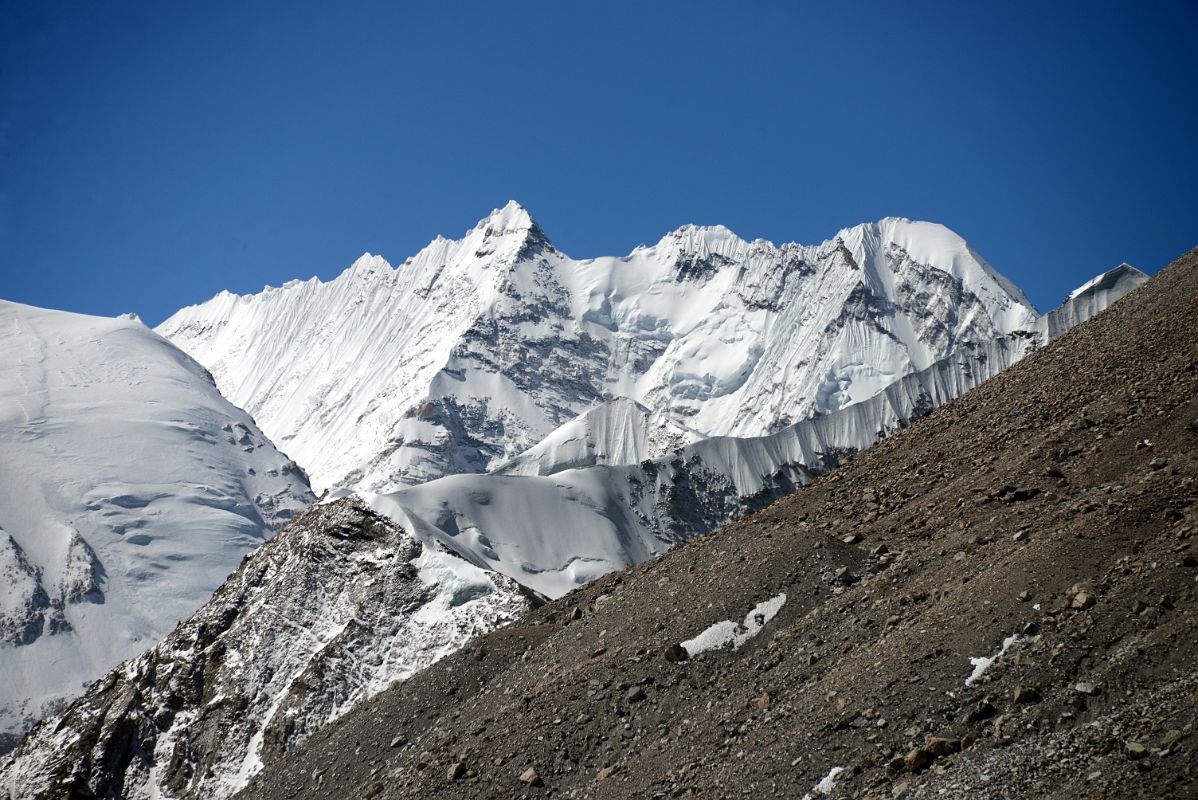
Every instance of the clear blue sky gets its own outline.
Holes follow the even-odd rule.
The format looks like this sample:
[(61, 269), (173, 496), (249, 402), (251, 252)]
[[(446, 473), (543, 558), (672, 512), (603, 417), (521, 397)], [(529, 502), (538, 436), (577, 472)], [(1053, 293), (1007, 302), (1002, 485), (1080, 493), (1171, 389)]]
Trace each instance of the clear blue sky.
[(1029, 4), (602, 2), (589, 3), (6, 2), (0, 27), (0, 298), (105, 315), (136, 310), (150, 325), (225, 288), (244, 293), (294, 277), (332, 277), (365, 250), (399, 263), (438, 234), (456, 237), (511, 197), (527, 206), (559, 248), (576, 257), (623, 253), (684, 223), (725, 224), (745, 237), (816, 243), (851, 224), (893, 215), (939, 221), (955, 229), (1045, 309), (1090, 275), (1125, 260), (1152, 272), (1198, 242), (1198, 5), (1192, 2)]

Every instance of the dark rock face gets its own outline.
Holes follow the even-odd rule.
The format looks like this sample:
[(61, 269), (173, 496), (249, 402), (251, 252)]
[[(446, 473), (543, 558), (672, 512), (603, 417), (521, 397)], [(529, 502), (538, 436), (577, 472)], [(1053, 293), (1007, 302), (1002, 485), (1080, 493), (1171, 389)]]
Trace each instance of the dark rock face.
[(392, 522), (350, 499), (313, 507), (249, 557), (200, 611), (151, 651), (122, 665), (96, 683), (58, 719), (45, 720), (33, 729), (0, 770), (0, 797), (127, 796), (160, 792), (179, 797), (227, 797), (257, 772), (353, 705), (461, 647), (468, 639), (517, 618), (531, 604), (514, 583), (475, 569), (446, 554), (431, 551)]
[(105, 572), (94, 551), (77, 532), (73, 532), (67, 548), (61, 580), (47, 586), (41, 569), (31, 564), (16, 541), (0, 528), (0, 580), (5, 584), (11, 598), (6, 608), (0, 611), (0, 641), (19, 646), (29, 644), (44, 635), (51, 635), (71, 630), (71, 626), (63, 611), (68, 605), (78, 603), (104, 603), (102, 588)]
[[(1187, 797), (1195, 793), (1194, 725), (1198, 722), (1198, 641), (1193, 635), (1198, 563), (1188, 553), (1198, 529), (1198, 350), (1198, 254), (1196, 250), (1123, 301), (1001, 374), (756, 514), (676, 548), (661, 558), (598, 580), (481, 639), (482, 659), (461, 651), (372, 699), (315, 733), (246, 788), (246, 797), (358, 796), (519, 797), (530, 793), (529, 773), (554, 797), (710, 796), (799, 797), (821, 784), (843, 797)], [(682, 655), (674, 647), (723, 620), (738, 620), (763, 600), (784, 596), (782, 610), (741, 646)], [(448, 777), (463, 755), (467, 775)], [(979, 661), (987, 662), (981, 676), (967, 684)], [(324, 783), (310, 783), (317, 766)]]

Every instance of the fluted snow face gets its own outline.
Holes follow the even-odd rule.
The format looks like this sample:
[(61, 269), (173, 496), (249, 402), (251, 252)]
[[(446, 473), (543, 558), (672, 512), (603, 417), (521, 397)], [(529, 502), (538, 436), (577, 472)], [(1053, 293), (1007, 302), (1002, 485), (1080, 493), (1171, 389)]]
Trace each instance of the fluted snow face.
[(850, 228), (817, 247), (746, 242), (725, 228), (686, 226), (626, 256), (575, 261), (555, 249), (523, 209), (509, 202), (456, 242), (440, 238), (394, 270), (378, 257), (364, 256), (333, 282), (298, 281), (251, 296), (222, 295), (177, 313), (157, 329), (209, 368), (226, 396), (252, 413), (267, 433), (307, 468), (315, 487), (387, 491), (450, 474), (483, 472), (505, 463), (587, 409), (613, 397), (628, 397), (687, 437), (765, 434), (817, 412), (827, 413), (867, 398), (907, 373), (924, 368), (964, 341), (982, 341), (1032, 324), (1038, 315), (1023, 296), (943, 226), (895, 219)]
[(17, 734), (118, 662), (150, 646), (203, 604), (241, 559), (314, 498), (302, 471), (270, 443), (248, 415), (225, 400), (201, 365), (132, 318), (112, 319), (46, 310), (0, 300), (0, 677), (0, 734)]

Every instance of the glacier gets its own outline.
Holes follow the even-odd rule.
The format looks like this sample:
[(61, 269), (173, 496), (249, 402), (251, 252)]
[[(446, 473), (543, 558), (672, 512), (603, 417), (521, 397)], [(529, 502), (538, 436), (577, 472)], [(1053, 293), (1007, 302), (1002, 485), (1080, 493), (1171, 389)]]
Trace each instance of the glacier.
[(640, 458), (653, 428), (652, 416), (627, 401), (612, 401), (568, 424), (493, 474), (450, 476), (390, 493), (358, 492), (372, 507), (484, 569), (497, 571), (547, 596), (556, 598), (599, 576), (648, 559), (770, 503), (939, 406), (965, 393), (1106, 307), (1147, 280), (1142, 272), (1123, 265), (1100, 275), (1054, 311), (1026, 322), (1026, 329), (983, 341), (964, 343), (947, 356), (892, 383), (873, 396), (830, 413), (811, 416), (769, 435), (754, 437), (712, 436), (642, 462), (620, 463), (619, 458)]

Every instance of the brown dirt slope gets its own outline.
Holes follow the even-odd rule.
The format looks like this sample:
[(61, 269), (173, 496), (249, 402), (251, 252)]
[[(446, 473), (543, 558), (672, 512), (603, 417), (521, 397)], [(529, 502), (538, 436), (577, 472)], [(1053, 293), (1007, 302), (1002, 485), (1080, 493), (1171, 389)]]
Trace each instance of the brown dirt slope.
[[(832, 797), (1195, 797), (1198, 640), (1195, 629), (1198, 507), (1198, 253), (1197, 249), (1091, 322), (772, 507), (646, 564), (601, 579), (480, 640), (319, 732), (249, 787), (254, 797), (802, 797), (838, 766)], [(778, 616), (738, 650), (709, 651), (678, 663), (676, 646), (721, 619), (739, 620), (758, 603), (783, 592), (787, 599)], [(1021, 637), (970, 687), (971, 658), (992, 655), (1015, 633)]]

